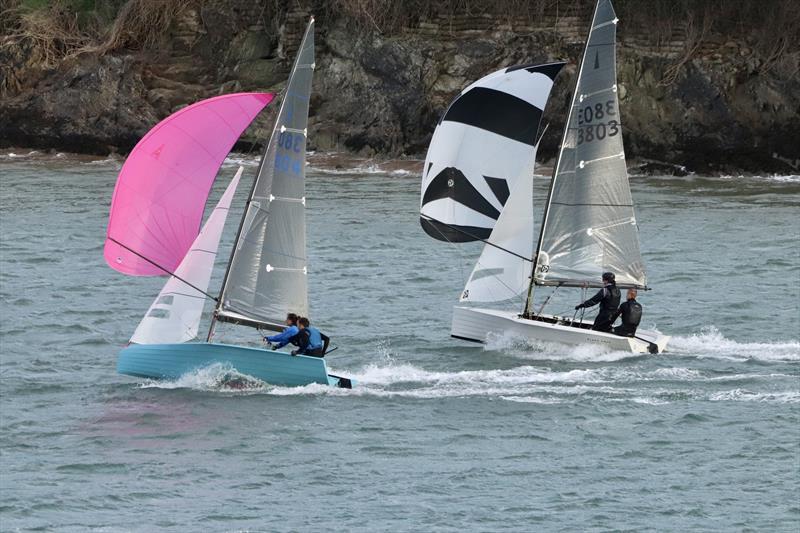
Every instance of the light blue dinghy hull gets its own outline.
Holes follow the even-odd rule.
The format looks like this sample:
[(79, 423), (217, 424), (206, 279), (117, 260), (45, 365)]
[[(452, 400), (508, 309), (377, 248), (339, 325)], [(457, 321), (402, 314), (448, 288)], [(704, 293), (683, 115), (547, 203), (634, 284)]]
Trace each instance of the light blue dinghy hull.
[(118, 358), (117, 372), (127, 375), (158, 380), (175, 380), (188, 373), (215, 364), (228, 365), (240, 373), (254, 377), (272, 385), (285, 386), (302, 386), (314, 383), (345, 388), (352, 388), (352, 380), (328, 374), (324, 359), (310, 356), (293, 356), (287, 353), (256, 348), (214, 343), (187, 343), (183, 344), (132, 344), (121, 351)]

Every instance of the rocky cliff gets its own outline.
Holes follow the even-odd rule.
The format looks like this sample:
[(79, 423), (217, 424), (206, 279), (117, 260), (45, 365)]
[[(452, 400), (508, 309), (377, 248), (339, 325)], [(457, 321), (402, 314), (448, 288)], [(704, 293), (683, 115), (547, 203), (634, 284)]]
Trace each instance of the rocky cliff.
[[(281, 90), (308, 16), (317, 15), (317, 65), (312, 106), (310, 147), (382, 156), (423, 155), (436, 121), (456, 92), (484, 74), (507, 65), (567, 59), (571, 62), (558, 79), (545, 118), (550, 124), (540, 152), (545, 158), (555, 155), (592, 8), (591, 0), (554, 0), (497, 2), (454, 0), (395, 3), (378, 0), (292, 0), (281, 7), (271, 0), (139, 0), (96, 2), (85, 0), (0, 0), (0, 146), (23, 146), (92, 153), (125, 152), (158, 120), (196, 99), (238, 90)], [(777, 0), (739, 2), (735, 14), (719, 0), (705, 2), (701, 12), (688, 1), (619, 1), (618, 69), (622, 115), (628, 156), (683, 165), (698, 171), (738, 169), (796, 173), (800, 155), (800, 82), (799, 9), (796, 2)], [(262, 141), (271, 117), (267, 112), (242, 139), (245, 144)]]

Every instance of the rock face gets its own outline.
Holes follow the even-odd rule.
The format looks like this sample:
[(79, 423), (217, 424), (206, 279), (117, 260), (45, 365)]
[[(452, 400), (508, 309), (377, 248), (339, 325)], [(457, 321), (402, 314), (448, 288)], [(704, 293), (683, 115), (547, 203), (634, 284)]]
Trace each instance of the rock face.
[[(48, 67), (24, 43), (0, 34), (0, 62), (8, 65), (0, 73), (0, 146), (25, 146), (91, 153), (127, 152), (159, 119), (197, 99), (240, 90), (281, 90), (311, 8), (269, 13), (267, 3), (244, 0), (196, 0), (180, 13), (156, 49), (88, 52), (64, 57)], [(311, 111), (310, 148), (380, 156), (423, 155), (438, 118), (455, 95), (469, 83), (491, 71), (514, 64), (570, 60), (557, 81), (544, 120), (550, 124), (539, 152), (543, 157), (555, 156), (593, 7), (585, 1), (566, 14), (545, 10), (535, 23), (515, 25), (488, 15), (429, 14), (390, 32), (354, 22), (348, 14), (334, 9), (338, 2), (317, 2), (317, 63)], [(800, 150), (800, 84), (796, 83), (800, 60), (799, 48), (785, 47), (777, 58), (763, 58), (748, 45), (746, 35), (731, 41), (720, 35), (697, 38), (676, 13), (672, 32), (655, 43), (645, 26), (619, 24), (618, 77), (627, 155), (680, 165), (699, 171), (742, 169), (756, 171), (796, 172)], [(243, 143), (263, 143), (275, 110), (262, 115), (243, 138)]]

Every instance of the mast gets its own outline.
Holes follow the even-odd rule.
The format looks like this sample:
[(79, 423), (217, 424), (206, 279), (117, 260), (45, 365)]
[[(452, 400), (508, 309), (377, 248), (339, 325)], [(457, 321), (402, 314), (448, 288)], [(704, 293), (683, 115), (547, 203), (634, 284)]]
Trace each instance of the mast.
[(543, 239), (557, 174), (562, 162), (563, 149), (571, 124), (572, 117), (575, 106), (575, 100), (588, 49), (589, 39), (593, 30), (595, 21), (600, 3), (599, 0), (596, 4), (578, 72), (575, 81), (575, 85), (569, 111), (567, 116), (560, 146), (558, 159), (554, 168), (543, 213), (543, 217), (536, 249), (533, 261), (528, 292), (525, 305), (522, 316), (527, 317), (531, 316), (531, 310), (535, 289), (535, 274), (539, 264), (539, 260), (542, 247)]
[[(263, 275), (295, 275), (302, 272), (302, 283), (287, 284), (302, 295), (303, 305), (298, 305), (298, 312), (306, 313), (305, 220), (305, 155), (307, 135), (308, 107), (314, 67), (313, 17), (311, 17), (296, 55), (273, 128), (260, 162), (257, 175), (253, 182), (237, 232), (223, 279), (219, 297), (208, 333), (208, 341), (212, 339), (216, 321), (221, 320), (258, 328), (276, 328), (278, 320), (268, 319), (261, 313), (255, 298), (263, 296)], [(283, 254), (294, 264), (288, 265), (277, 262), (268, 252), (267, 239), (285, 239), (294, 226), (299, 226), (288, 240), (298, 249), (285, 250)], [(243, 291), (253, 295), (253, 300), (247, 309), (238, 309), (227, 302), (231, 290), (240, 298)], [(298, 260), (303, 267), (294, 268)], [(249, 278), (243, 281), (243, 272)]]

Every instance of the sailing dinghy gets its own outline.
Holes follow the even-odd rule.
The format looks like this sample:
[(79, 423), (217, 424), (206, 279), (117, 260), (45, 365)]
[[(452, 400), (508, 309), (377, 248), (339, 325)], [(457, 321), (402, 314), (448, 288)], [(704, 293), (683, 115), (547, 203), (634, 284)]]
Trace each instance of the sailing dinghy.
[[(557, 68), (549, 64), (550, 79), (535, 88), (519, 82), (508, 82), (518, 100), (485, 92), (458, 121), (471, 126), (473, 136), (482, 136), (491, 141), (471, 146), (471, 138), (443, 128), (454, 107), (465, 97), (464, 91), (451, 105), (433, 135), (424, 170), (421, 206), (421, 224), (427, 233), (439, 239), (458, 242), (482, 240), (486, 245), (461, 295), (460, 303), (505, 303), (524, 298), (523, 312), (464, 306), (454, 307), (451, 336), (483, 343), (490, 334), (508, 335), (546, 342), (600, 345), (609, 350), (654, 353), (663, 352), (670, 337), (655, 331), (638, 330), (634, 338), (590, 330), (592, 323), (576, 316), (560, 317), (543, 313), (546, 302), (535, 311), (533, 303), (535, 287), (578, 287), (584, 289), (602, 287), (601, 274), (607, 270), (616, 273), (617, 287), (646, 289), (646, 275), (639, 248), (638, 231), (626, 168), (616, 84), (616, 16), (610, 0), (599, 0), (596, 6), (546, 204), (535, 251), (533, 208), (533, 165), (537, 144), (533, 143)], [(502, 112), (513, 104), (524, 110), (522, 99), (530, 103), (538, 98), (538, 114), (529, 108), (528, 120), (502, 119)], [(497, 177), (514, 177), (514, 183), (501, 191), (508, 197), (497, 214)], [(495, 83), (520, 69), (508, 69), (476, 81), (466, 92), (488, 79)], [(445, 166), (459, 169), (437, 184), (430, 172)], [(519, 167), (504, 159), (514, 154)], [(523, 137), (529, 141), (524, 150), (518, 144)], [(498, 117), (494, 123), (484, 120), (483, 116)], [(458, 179), (463, 175), (472, 176), (468, 181)]]
[[(113, 198), (104, 253), (108, 265), (124, 274), (140, 276), (170, 275), (168, 280), (135, 331), (128, 346), (118, 356), (119, 373), (153, 379), (173, 379), (211, 365), (220, 365), (274, 385), (297, 386), (315, 383), (350, 388), (352, 380), (328, 374), (324, 359), (259, 348), (212, 342), (216, 323), (222, 321), (264, 329), (281, 330), (283, 318), (289, 311), (308, 316), (305, 235), (305, 159), (309, 103), (314, 66), (313, 18), (309, 23), (295, 60), (277, 118), (239, 226), (219, 297), (207, 293), (222, 230), (242, 172), (241, 167), (198, 234), (204, 207), (216, 174), (233, 145), (254, 118), (273, 98), (272, 94), (254, 93), (232, 94), (204, 100), (175, 113), (157, 125), (137, 144), (120, 172)], [(217, 302), (206, 342), (189, 342), (197, 337), (202, 313), (207, 297)]]

